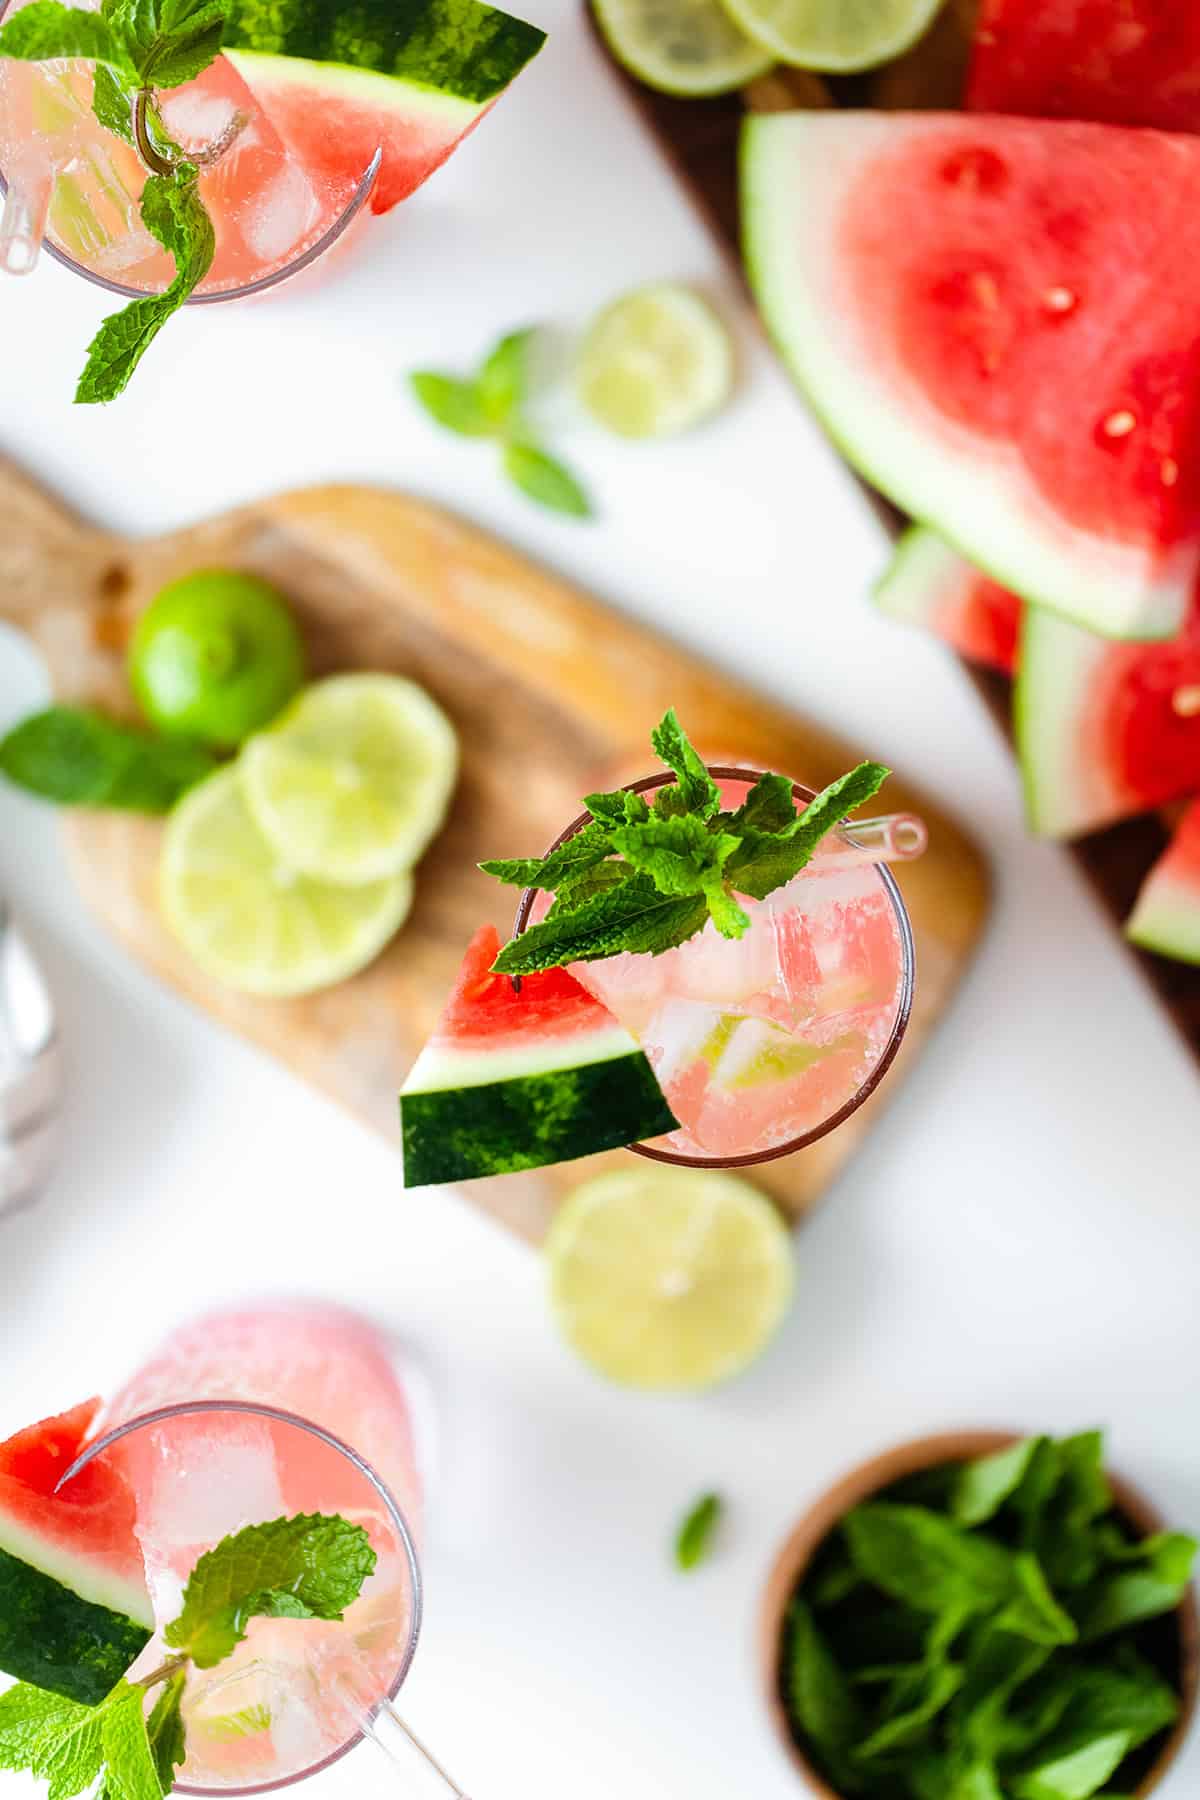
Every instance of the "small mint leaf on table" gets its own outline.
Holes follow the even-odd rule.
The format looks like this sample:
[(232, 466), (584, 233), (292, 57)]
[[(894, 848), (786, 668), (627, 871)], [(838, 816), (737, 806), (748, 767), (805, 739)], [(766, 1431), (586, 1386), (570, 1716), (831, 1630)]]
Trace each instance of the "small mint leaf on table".
[(716, 783), (684, 732), (674, 710), (670, 707), (651, 735), (652, 747), (663, 763), (676, 775), (678, 788), (686, 804), (686, 811), (696, 813), (702, 820), (711, 817), (719, 810), (720, 793)]
[(194, 166), (184, 163), (170, 176), (148, 176), (140, 205), (144, 224), (175, 260), (177, 275), (164, 293), (137, 299), (121, 312), (106, 318), (89, 348), (88, 359), (75, 394), (77, 404), (107, 403), (123, 392), (144, 354), (167, 320), (183, 305), (208, 272), (216, 252), (213, 224), (200, 198)]
[(683, 1571), (692, 1571), (710, 1555), (715, 1534), (724, 1510), (724, 1504), (719, 1495), (707, 1492), (690, 1508), (677, 1530), (674, 1547), (676, 1565)]
[(529, 390), (529, 356), (536, 334), (535, 328), (526, 328), (506, 334), (482, 362), (474, 385), (489, 429), (500, 436), (518, 417)]
[(252, 1525), (229, 1537), (199, 1559), (186, 1585), (182, 1613), (164, 1632), (165, 1643), (189, 1657), (200, 1668), (210, 1668), (228, 1656), (245, 1635), (246, 1622), (253, 1616), (341, 1618), (375, 1567), (376, 1557), (363, 1528), (335, 1515), (312, 1514)]
[(485, 437), (491, 435), (491, 426), (476, 383), (436, 371), (415, 371), (409, 378), (410, 387), (416, 399), (433, 420), (443, 428), (462, 436)]
[(685, 941), (701, 928), (709, 912), (703, 896), (673, 897), (662, 894), (647, 875), (632, 873), (620, 886), (597, 895), (561, 917), (545, 920), (506, 943), (492, 967), (499, 973), (527, 974), (577, 961), (597, 960), (621, 952), (658, 954)]
[(574, 518), (592, 517), (593, 510), (588, 496), (578, 481), (565, 465), (529, 442), (515, 440), (506, 443), (503, 454), (503, 468), (508, 477), (526, 496), (545, 508)]
[(92, 110), (95, 117), (103, 128), (119, 136), (132, 145), (134, 141), (132, 121), (133, 93), (123, 85), (113, 68), (99, 62), (94, 69)]
[(57, 804), (161, 813), (167, 811), (187, 789), (215, 769), (216, 761), (208, 750), (185, 741), (157, 739), (84, 708), (52, 707), (21, 722), (0, 742), (0, 773), (19, 786)]
[(43, 61), (67, 58), (103, 63), (131, 76), (135, 74), (124, 44), (123, 34), (113, 28), (104, 13), (68, 7), (55, 0), (35, 0), (16, 14), (0, 29), (0, 55), (18, 60)]

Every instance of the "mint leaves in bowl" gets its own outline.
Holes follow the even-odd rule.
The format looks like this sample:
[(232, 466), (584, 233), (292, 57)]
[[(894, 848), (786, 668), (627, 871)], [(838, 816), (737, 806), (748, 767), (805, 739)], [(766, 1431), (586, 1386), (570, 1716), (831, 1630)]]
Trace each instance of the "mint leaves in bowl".
[(1196, 1700), (1198, 1625), (1190, 1578), (1198, 1545), (1191, 1537), (1165, 1529), (1145, 1500), (1105, 1470), (1099, 1431), (1058, 1440), (963, 1432), (903, 1445), (872, 1460), (837, 1484), (801, 1521), (779, 1556), (768, 1586), (763, 1612), (763, 1648), (770, 1703), (782, 1740), (813, 1791), (829, 1800), (1123, 1800), (1154, 1788), (1183, 1736)]

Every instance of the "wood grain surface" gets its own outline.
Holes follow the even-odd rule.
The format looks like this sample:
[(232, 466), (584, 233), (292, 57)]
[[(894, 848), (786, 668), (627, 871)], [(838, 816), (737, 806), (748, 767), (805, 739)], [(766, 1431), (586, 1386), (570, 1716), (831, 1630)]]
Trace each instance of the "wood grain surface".
[[(912, 51), (876, 72), (826, 81), (809, 73), (780, 66), (739, 92), (708, 100), (682, 100), (658, 94), (633, 79), (612, 60), (598, 32), (592, 32), (599, 53), (604, 55), (740, 276), (741, 271), (737, 162), (740, 126), (747, 111), (764, 112), (845, 105), (917, 110), (958, 108), (961, 100), (978, 0), (947, 0), (933, 27)], [(1117, 926), (1126, 918), (1144, 878), (1168, 842), (1178, 807), (1128, 820), (1073, 844), (1070, 851)], [(1126, 954), (1136, 961), (1192, 1053), (1200, 1060), (1200, 966), (1188, 966), (1142, 950), (1121, 939)], [(1008, 681), (971, 667), (969, 675), (1006, 734), (1011, 736)], [(876, 512), (890, 531), (898, 531), (906, 521), (882, 495), (863, 484)]]
[[(578, 813), (581, 794), (649, 772), (649, 727), (673, 703), (710, 760), (774, 767), (818, 788), (870, 749), (848, 747), (451, 516), (400, 494), (350, 487), (320, 488), (270, 499), (160, 539), (133, 543), (79, 523), (11, 464), (0, 460), (0, 616), (17, 625), (42, 650), (57, 693), (131, 713), (122, 659), (137, 614), (165, 582), (193, 568), (228, 565), (260, 573), (290, 596), (316, 674), (358, 667), (402, 672), (425, 684), (459, 728), (463, 776), (446, 826), (420, 866), (413, 915), (391, 947), (361, 975), (319, 995), (288, 1001), (255, 1000), (221, 987), (200, 972), (164, 928), (155, 902), (160, 823), (117, 813), (73, 813), (66, 822), (78, 884), (88, 903), (129, 952), (225, 1025), (264, 1048), (397, 1143), (395, 1092), (438, 1015), (470, 935), (486, 919), (508, 928), (514, 911), (501, 888), (474, 868), (484, 855), (526, 854), (546, 844)], [(893, 778), (889, 806), (920, 811), (930, 826), (929, 852), (900, 873), (917, 943), (917, 1002), (895, 1071), (846, 1126), (798, 1156), (765, 1165), (755, 1176), (795, 1216), (816, 1199), (919, 1051), (968, 960), (986, 915), (988, 882), (980, 856), (961, 829), (926, 797)], [(472, 1198), (520, 1234), (538, 1241), (562, 1192), (606, 1159), (472, 1184)]]

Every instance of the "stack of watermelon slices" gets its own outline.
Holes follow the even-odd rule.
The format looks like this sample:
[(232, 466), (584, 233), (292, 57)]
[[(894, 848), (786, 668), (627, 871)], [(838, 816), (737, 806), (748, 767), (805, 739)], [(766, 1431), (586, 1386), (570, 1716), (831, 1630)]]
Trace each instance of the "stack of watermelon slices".
[[(743, 161), (747, 263), (767, 320), (795, 374), (852, 464), (921, 523), (904, 536), (877, 596), (887, 611), (930, 628), (969, 658), (1017, 676), (1015, 720), (1032, 828), (1071, 837), (1200, 791), (1200, 190), (1200, 12), (1170, 1), (1096, 0), (983, 0), (966, 104), (982, 115), (783, 114), (749, 123)], [(1200, 962), (1200, 831), (1191, 823), (1150, 878), (1130, 928), (1137, 942), (1166, 954)], [(1167, 882), (1170, 905), (1148, 902)]]

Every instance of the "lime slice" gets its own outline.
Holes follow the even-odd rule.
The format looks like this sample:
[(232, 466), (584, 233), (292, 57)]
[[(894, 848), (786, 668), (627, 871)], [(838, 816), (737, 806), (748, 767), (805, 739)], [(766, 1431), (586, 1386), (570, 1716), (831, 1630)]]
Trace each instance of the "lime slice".
[(599, 1176), (575, 1189), (556, 1216), (546, 1243), (552, 1306), (568, 1342), (594, 1368), (618, 1383), (648, 1389), (702, 1389), (735, 1375), (756, 1359), (781, 1322), (793, 1288), (791, 1238), (778, 1212), (756, 1188), (730, 1175), (713, 1171), (694, 1172), (653, 1165)]
[(687, 430), (717, 410), (728, 398), (734, 379), (734, 352), (728, 331), (709, 305), (684, 286), (661, 284), (640, 289), (616, 301), (599, 315), (587, 332), (579, 354), (576, 377), (581, 401), (596, 420), (616, 433), (631, 438), (662, 437)]
[(259, 832), (245, 804), (235, 768), (223, 768), (190, 791), (170, 815), (166, 827), (160, 872), (160, 896), (166, 923), (195, 960), (209, 974), (233, 988), (258, 995), (285, 997), (316, 991), (355, 973), (376, 956), (408, 916), (413, 882), (407, 873), (353, 888), (312, 880), (289, 869)]
[(730, 16), (743, 31), (780, 60), (807, 69), (832, 73), (864, 70), (892, 60), (913, 45), (933, 21), (944, 0), (722, 0)]
[(325, 679), (306, 690), (269, 729), (248, 741), (238, 762), (243, 790), (253, 818), (285, 865), (321, 880), (349, 885), (378, 880), (413, 866), (443, 821), (458, 771), (455, 730), (425, 690), (403, 678), (376, 674), (352, 674)]
[(658, 91), (683, 97), (711, 96), (733, 90), (763, 74), (773, 63), (773, 56), (739, 30), (718, 0), (593, 0), (595, 18), (614, 56), (631, 74)]

